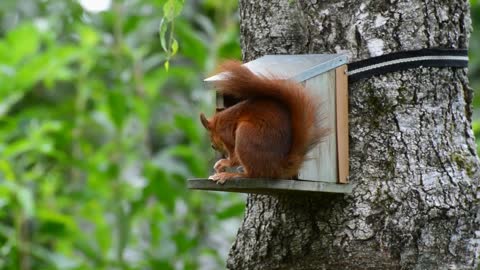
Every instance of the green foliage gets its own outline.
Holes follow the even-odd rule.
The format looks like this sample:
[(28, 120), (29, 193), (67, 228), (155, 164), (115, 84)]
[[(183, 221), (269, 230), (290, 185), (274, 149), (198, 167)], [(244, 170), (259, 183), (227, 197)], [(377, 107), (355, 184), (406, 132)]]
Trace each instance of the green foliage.
[(475, 0), (471, 0), (471, 12), (473, 31), (470, 39), (469, 56), (469, 72), (471, 85), (474, 89), (476, 94), (474, 97), (474, 105), (476, 108), (480, 108), (480, 2)]
[[(184, 1), (180, 0), (146, 0), (114, 1), (108, 10), (93, 13), (76, 1), (1, 0), (0, 8), (0, 269), (224, 269), (224, 259), (244, 207), (243, 200), (237, 195), (187, 191), (185, 178), (208, 175), (209, 162), (213, 157), (198, 118), (198, 111), (207, 111), (213, 107), (212, 95), (204, 90), (201, 81), (222, 58), (240, 58), (238, 23), (236, 19), (237, 0)], [(476, 93), (480, 90), (480, 30), (480, 11), (478, 1), (472, 0), (472, 16), (475, 30), (471, 40), (471, 81)], [(480, 139), (480, 123), (474, 122), (474, 132)], [(474, 104), (480, 107), (477, 93)], [(94, 3), (103, 1), (79, 1)]]
[(480, 2), (476, 0), (471, 0), (471, 12), (473, 31), (470, 41), (469, 54), (469, 74), (470, 84), (474, 91), (473, 106), (473, 130), (476, 138), (477, 146), (477, 153), (480, 153)]
[(234, 1), (210, 1), (202, 4), (173, 0), (148, 1), (144, 0), (114, 1), (107, 11), (92, 13), (74, 1), (25, 1), (3, 0), (0, 4), (0, 130), (0, 269), (223, 269), (225, 255), (234, 233), (224, 227), (235, 227), (243, 208), (243, 200), (237, 195), (196, 192), (186, 190), (186, 178), (206, 176), (213, 157), (204, 131), (198, 121), (198, 112), (213, 108), (212, 95), (202, 88), (202, 79), (216, 64), (219, 58), (238, 58), (240, 54)]

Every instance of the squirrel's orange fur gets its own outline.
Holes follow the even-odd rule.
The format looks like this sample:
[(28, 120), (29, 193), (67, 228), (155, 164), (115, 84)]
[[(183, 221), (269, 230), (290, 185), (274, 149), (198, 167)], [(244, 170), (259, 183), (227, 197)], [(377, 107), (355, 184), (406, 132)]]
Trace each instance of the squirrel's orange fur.
[[(221, 159), (215, 165), (215, 174), (209, 178), (222, 184), (230, 178), (279, 178), (288, 179), (296, 177), (308, 151), (319, 142), (327, 133), (326, 129), (321, 128), (317, 117), (318, 101), (311, 97), (300, 84), (291, 81), (265, 77), (253, 74), (249, 69), (236, 62), (227, 62), (221, 66), (226, 78), (216, 83), (216, 87), (220, 93), (237, 98), (240, 102), (217, 113), (208, 121), (202, 113), (200, 117), (203, 125), (209, 131), (212, 147), (226, 155), (228, 159)], [(232, 173), (224, 172), (226, 167), (243, 166), (243, 173)]]

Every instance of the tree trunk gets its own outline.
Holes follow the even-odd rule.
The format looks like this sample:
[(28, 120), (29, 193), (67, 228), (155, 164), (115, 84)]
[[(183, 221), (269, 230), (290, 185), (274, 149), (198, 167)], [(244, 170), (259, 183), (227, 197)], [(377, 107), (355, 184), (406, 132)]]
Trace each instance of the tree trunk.
[[(269, 196), (249, 195), (245, 217), (229, 256), (227, 263), (229, 269), (475, 269), (479, 261), (480, 230), (479, 195), (480, 164), (476, 154), (474, 138), (471, 128), (471, 107), (472, 91), (468, 86), (467, 69), (445, 68), (419, 68), (373, 77), (350, 85), (350, 180), (354, 187), (351, 195), (298, 196), (294, 195)], [(280, 0), (274, 1), (240, 0), (241, 38), (244, 60), (249, 61), (265, 54), (348, 53), (352, 61), (399, 51), (433, 47), (466, 48), (471, 30), (468, 1), (440, 0), (427, 1), (411, 0), (372, 1), (352, 0)]]

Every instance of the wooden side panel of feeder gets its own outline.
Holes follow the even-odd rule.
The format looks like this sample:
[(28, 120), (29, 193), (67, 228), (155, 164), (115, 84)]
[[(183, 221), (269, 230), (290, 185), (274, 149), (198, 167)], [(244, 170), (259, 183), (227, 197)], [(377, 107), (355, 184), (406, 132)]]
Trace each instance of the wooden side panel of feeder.
[(216, 101), (215, 99), (216, 104), (216, 108), (224, 108), (225, 104), (224, 105), (224, 100), (223, 95), (217, 92), (216, 93)]
[(337, 182), (337, 153), (336, 106), (336, 93), (335, 89), (336, 85), (336, 70), (332, 70), (305, 81), (306, 89), (311, 92), (316, 99), (320, 100), (320, 107), (318, 112), (317, 112), (323, 127), (328, 128), (330, 132), (326, 139), (322, 142), (309, 153), (299, 174), (299, 179), (317, 181), (321, 181), (335, 183)]
[(337, 140), (338, 174), (338, 183), (348, 183), (349, 169), (349, 140), (348, 117), (348, 80), (346, 72), (348, 66), (344, 65), (336, 68), (336, 105), (337, 103), (336, 118), (337, 122), (336, 129)]

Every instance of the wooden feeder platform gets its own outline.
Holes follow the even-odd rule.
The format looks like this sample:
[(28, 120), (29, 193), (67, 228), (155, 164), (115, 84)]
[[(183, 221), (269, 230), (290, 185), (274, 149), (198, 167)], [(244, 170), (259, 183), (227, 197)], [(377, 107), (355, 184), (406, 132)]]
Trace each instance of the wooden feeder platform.
[(187, 185), (189, 189), (231, 192), (250, 193), (259, 194), (292, 193), (292, 192), (299, 193), (352, 193), (352, 184), (340, 184), (329, 182), (318, 181), (298, 180), (270, 179), (250, 179), (240, 178), (238, 179), (232, 179), (228, 180), (223, 184), (218, 184), (211, 180), (207, 179), (189, 179)]

